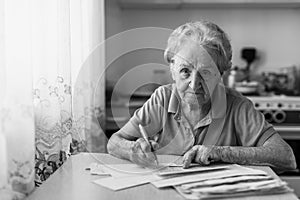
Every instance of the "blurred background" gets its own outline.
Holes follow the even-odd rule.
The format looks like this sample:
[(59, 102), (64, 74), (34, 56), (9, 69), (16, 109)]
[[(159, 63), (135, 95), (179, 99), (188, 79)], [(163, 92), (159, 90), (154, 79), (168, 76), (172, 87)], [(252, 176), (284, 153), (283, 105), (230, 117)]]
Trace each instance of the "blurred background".
[[(172, 30), (180, 25), (189, 21), (195, 21), (201, 19), (208, 20), (216, 23), (227, 32), (231, 41), (233, 50), (232, 68), (223, 78), (224, 84), (248, 96), (258, 96), (262, 97), (277, 96), (291, 96), (296, 97), (300, 95), (300, 68), (299, 64), (300, 40), (298, 36), (300, 32), (300, 5), (298, 1), (279, 1), (275, 0), (269, 1), (254, 0), (250, 1), (236, 0), (227, 1), (217, 0), (213, 1), (197, 0), (150, 0), (146, 1), (130, 0), (110, 0), (105, 3), (105, 38), (107, 39), (125, 31), (145, 27), (160, 27)], [(171, 82), (170, 76), (167, 65), (163, 58), (163, 49), (144, 48), (131, 51), (117, 58), (111, 63), (107, 63), (106, 78), (107, 103), (111, 102), (111, 94), (113, 89), (117, 90), (120, 95), (126, 95), (126, 91), (131, 91), (137, 76), (149, 83), (153, 82), (159, 85)], [(150, 85), (140, 88), (133, 96), (137, 97), (150, 95), (155, 87)], [(125, 44), (122, 38), (118, 44), (106, 46), (107, 58), (115, 49), (122, 49)], [(155, 38), (156, 42), (166, 45), (168, 34)], [(135, 102), (131, 102), (132, 107), (143, 103), (143, 99), (136, 97)], [(142, 71), (132, 69), (145, 64), (149, 64)], [(122, 82), (118, 88), (114, 87), (118, 82)]]
[[(300, 1), (288, 0), (284, 1), (274, 0), (209, 0), (149, 0), (145, 1), (133, 0), (110, 0), (105, 2), (105, 39), (125, 31), (143, 27), (157, 27), (173, 29), (189, 21), (196, 21), (200, 19), (208, 20), (216, 23), (227, 32), (231, 41), (233, 50), (232, 68), (223, 78), (224, 84), (239, 91), (253, 101), (255, 107), (263, 113), (268, 121), (274, 125), (276, 129), (293, 148), (299, 167), (300, 153), (300, 53)], [(170, 76), (167, 65), (163, 58), (163, 49), (144, 48), (129, 52), (121, 56), (112, 63), (105, 63), (108, 65), (106, 76), (106, 133), (108, 137), (126, 123), (133, 112), (147, 100), (157, 86), (171, 82)], [(293, 183), (293, 187), (300, 185), (300, 172), (296, 172), (285, 175), (288, 180)], [(106, 56), (110, 56), (112, 49), (124, 48), (121, 42), (113, 46), (106, 46)], [(154, 38), (165, 47), (166, 45), (168, 34)], [(137, 79), (144, 79), (145, 84), (138, 88), (132, 88)], [(142, 71), (132, 70), (138, 66), (148, 64)], [(129, 95), (128, 91), (133, 91)]]
[[(232, 68), (222, 79), (225, 85), (240, 92), (249, 98), (255, 106), (293, 148), (299, 166), (300, 154), (300, 0), (116, 0), (0, 0), (0, 179), (0, 198), (8, 196), (14, 199), (21, 199), (41, 184), (71, 156), (83, 151), (94, 152), (106, 152), (107, 139), (127, 122), (135, 110), (142, 106), (158, 86), (172, 82), (167, 63), (163, 60), (163, 53), (170, 33), (177, 27), (187, 22), (202, 19), (216, 23), (227, 33), (231, 41), (233, 50)], [(300, 174), (298, 170), (286, 174), (282, 174), (282, 178), (288, 181), (300, 197)]]

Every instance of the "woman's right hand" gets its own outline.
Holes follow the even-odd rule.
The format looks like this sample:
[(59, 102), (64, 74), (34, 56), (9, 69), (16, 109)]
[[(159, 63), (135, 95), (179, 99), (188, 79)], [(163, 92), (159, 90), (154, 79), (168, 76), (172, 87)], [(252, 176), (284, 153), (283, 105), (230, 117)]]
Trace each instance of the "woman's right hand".
[[(152, 150), (150, 145), (146, 141), (145, 139), (141, 138), (140, 138), (136, 140), (132, 148), (131, 156), (130, 160), (135, 163), (142, 166), (155, 168), (156, 166), (156, 160), (157, 158), (154, 152), (150, 151)], [(152, 140), (148, 141), (150, 142), (153, 148), (153, 150), (156, 150), (158, 147), (158, 143)]]

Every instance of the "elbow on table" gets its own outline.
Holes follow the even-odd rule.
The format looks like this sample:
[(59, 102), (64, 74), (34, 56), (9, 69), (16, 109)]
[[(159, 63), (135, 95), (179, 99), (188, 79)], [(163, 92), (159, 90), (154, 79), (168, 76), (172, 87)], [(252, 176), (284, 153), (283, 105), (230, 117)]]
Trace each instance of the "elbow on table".
[(290, 148), (289, 154), (290, 155), (286, 157), (287, 161), (288, 165), (287, 163), (288, 170), (295, 170), (297, 167), (297, 165), (295, 157), (293, 152)]
[(295, 157), (293, 152), (291, 148), (290, 147), (284, 151), (286, 151), (286, 154), (282, 156), (281, 156), (282, 161), (280, 162), (284, 163), (284, 171), (295, 170), (297, 167), (297, 165)]

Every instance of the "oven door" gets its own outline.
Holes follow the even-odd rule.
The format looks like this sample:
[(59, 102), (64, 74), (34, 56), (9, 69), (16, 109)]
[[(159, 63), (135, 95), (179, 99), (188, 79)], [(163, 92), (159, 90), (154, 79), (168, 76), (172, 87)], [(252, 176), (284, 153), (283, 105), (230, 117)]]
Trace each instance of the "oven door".
[(286, 172), (282, 174), (279, 174), (280, 178), (288, 183), (290, 187), (294, 189), (295, 193), (299, 198), (300, 196), (300, 170), (299, 172), (300, 164), (300, 126), (274, 126), (274, 127), (279, 133), (286, 142), (290, 145), (293, 150), (296, 159), (297, 165), (297, 170), (293, 171)]

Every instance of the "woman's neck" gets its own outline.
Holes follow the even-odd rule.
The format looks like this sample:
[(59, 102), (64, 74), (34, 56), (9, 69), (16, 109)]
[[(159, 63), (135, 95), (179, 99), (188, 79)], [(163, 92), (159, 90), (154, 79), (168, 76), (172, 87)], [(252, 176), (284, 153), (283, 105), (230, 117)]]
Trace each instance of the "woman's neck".
[(196, 106), (198, 105), (185, 104), (187, 103), (182, 102), (182, 113), (190, 125), (191, 127), (195, 127), (197, 123), (203, 119), (205, 117), (206, 117), (210, 110), (211, 104), (206, 104), (199, 106), (201, 105)]
[(197, 104), (188, 104), (184, 102), (181, 102), (182, 108), (182, 110), (186, 113), (199, 113), (202, 117), (203, 115), (203, 117), (207, 115), (210, 110), (211, 106), (211, 103), (209, 102), (205, 104), (201, 105)]

